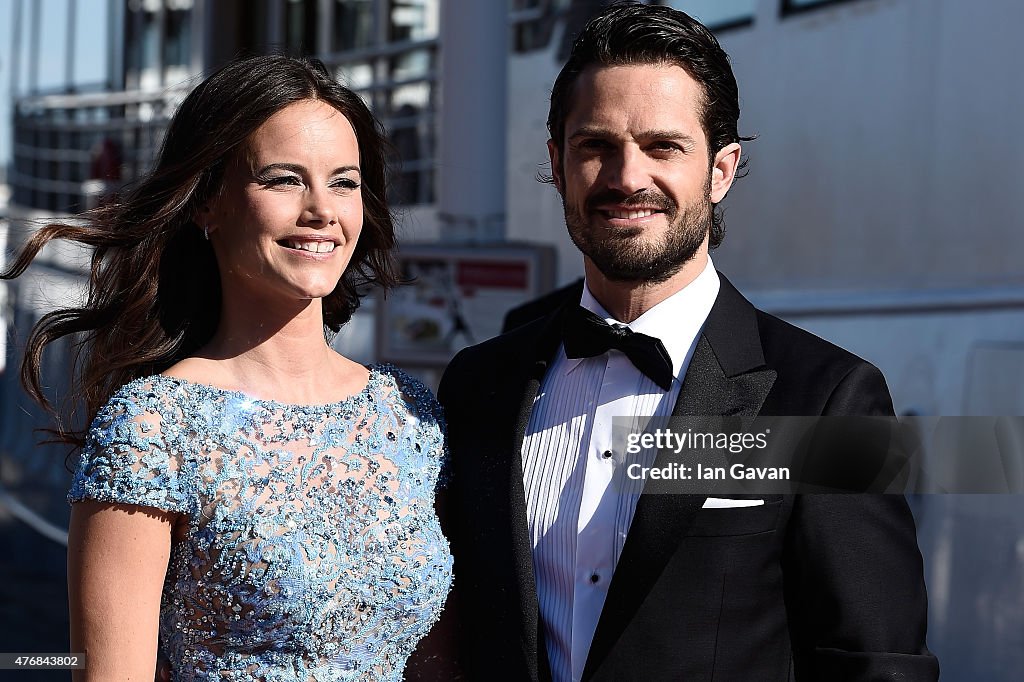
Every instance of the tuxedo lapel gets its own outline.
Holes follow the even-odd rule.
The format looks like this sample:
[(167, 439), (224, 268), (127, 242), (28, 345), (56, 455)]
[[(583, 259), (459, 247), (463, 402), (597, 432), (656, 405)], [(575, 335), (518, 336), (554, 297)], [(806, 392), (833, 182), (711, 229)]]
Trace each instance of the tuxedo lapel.
[(525, 344), (521, 359), (508, 376), (509, 383), (503, 388), (511, 395), (522, 394), (515, 425), (509, 466), (510, 524), (513, 544), (522, 626), (521, 639), (529, 670), (533, 680), (549, 680), (551, 675), (546, 652), (541, 635), (542, 625), (539, 618), (539, 604), (536, 587), (523, 477), (522, 446), (537, 395), (550, 362), (561, 342), (560, 334), (562, 313), (561, 309), (537, 323), (537, 330), (531, 340)]
[(718, 361), (707, 335), (701, 334), (673, 412), (673, 416), (739, 416), (752, 417), (758, 414), (776, 378), (776, 371), (768, 369), (750, 370), (736, 376), (728, 376)]
[[(764, 358), (757, 327), (756, 311), (720, 273), (721, 289), (693, 353), (672, 416), (724, 415), (756, 416), (775, 381), (776, 371), (764, 368)], [(590, 678), (610, 651), (671, 558), (707, 496), (697, 495), (645, 494), (640, 496), (622, 553), (618, 561), (588, 656), (582, 679)], [(668, 451), (658, 452), (654, 467), (668, 464)]]

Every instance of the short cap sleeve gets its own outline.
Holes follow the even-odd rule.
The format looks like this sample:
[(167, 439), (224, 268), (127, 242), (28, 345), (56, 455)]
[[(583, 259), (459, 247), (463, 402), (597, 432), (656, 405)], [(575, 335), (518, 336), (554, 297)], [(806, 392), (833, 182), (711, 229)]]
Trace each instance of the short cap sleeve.
[(435, 492), (447, 487), (451, 480), (451, 473), (446, 435), (446, 424), (443, 408), (429, 389), (419, 381), (393, 366), (387, 365), (382, 368), (393, 375), (401, 391), (412, 403), (419, 421), (419, 443), (427, 448), (428, 456), (433, 465), (436, 478)]
[(101, 408), (90, 426), (68, 497), (69, 502), (92, 500), (152, 507), (171, 512), (188, 512), (192, 506), (183, 484), (187, 476), (175, 435), (182, 427), (182, 413), (164, 396), (159, 395), (152, 382), (140, 379), (123, 387)]

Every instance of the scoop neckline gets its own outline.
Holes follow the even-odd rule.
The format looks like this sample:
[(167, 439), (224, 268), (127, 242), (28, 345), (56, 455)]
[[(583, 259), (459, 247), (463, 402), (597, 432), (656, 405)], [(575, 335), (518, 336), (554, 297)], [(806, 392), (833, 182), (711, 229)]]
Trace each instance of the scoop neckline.
[(235, 396), (253, 404), (275, 409), (308, 410), (321, 410), (343, 406), (351, 403), (360, 402), (368, 398), (371, 392), (387, 375), (380, 370), (387, 368), (388, 364), (376, 364), (362, 365), (370, 372), (366, 383), (361, 390), (341, 400), (328, 403), (317, 403), (313, 404), (291, 403), (270, 399), (258, 398), (240, 390), (228, 389), (179, 377), (162, 374), (153, 375), (163, 380), (170, 381), (182, 385), (190, 386), (208, 392), (228, 396)]

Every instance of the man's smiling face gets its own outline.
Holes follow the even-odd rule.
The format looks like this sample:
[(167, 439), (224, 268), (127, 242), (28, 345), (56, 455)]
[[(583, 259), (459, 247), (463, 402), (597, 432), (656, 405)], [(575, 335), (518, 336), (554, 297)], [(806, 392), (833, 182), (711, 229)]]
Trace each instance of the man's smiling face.
[(705, 246), (714, 203), (721, 200), (728, 188), (712, 191), (712, 162), (700, 116), (704, 99), (703, 88), (680, 67), (669, 64), (641, 64), (624, 66), (593, 66), (582, 72), (573, 87), (570, 110), (566, 119), (564, 149), (560, 151), (551, 140), (548, 144), (554, 180), (563, 200), (567, 226), (573, 242), (603, 275), (612, 281), (663, 282), (675, 274)]

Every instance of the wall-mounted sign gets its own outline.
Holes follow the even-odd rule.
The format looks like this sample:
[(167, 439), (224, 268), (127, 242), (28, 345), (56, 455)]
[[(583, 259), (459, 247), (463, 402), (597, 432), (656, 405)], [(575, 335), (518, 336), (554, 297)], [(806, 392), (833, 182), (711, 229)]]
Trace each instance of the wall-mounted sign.
[(381, 361), (430, 366), (446, 364), (458, 350), (500, 334), (503, 316), (509, 309), (551, 291), (554, 284), (554, 250), (550, 247), (530, 245), (506, 245), (485, 247), (436, 245), (402, 246), (399, 256), (399, 270), (410, 283), (392, 291), (379, 305), (377, 338), (378, 342), (378, 357)]

